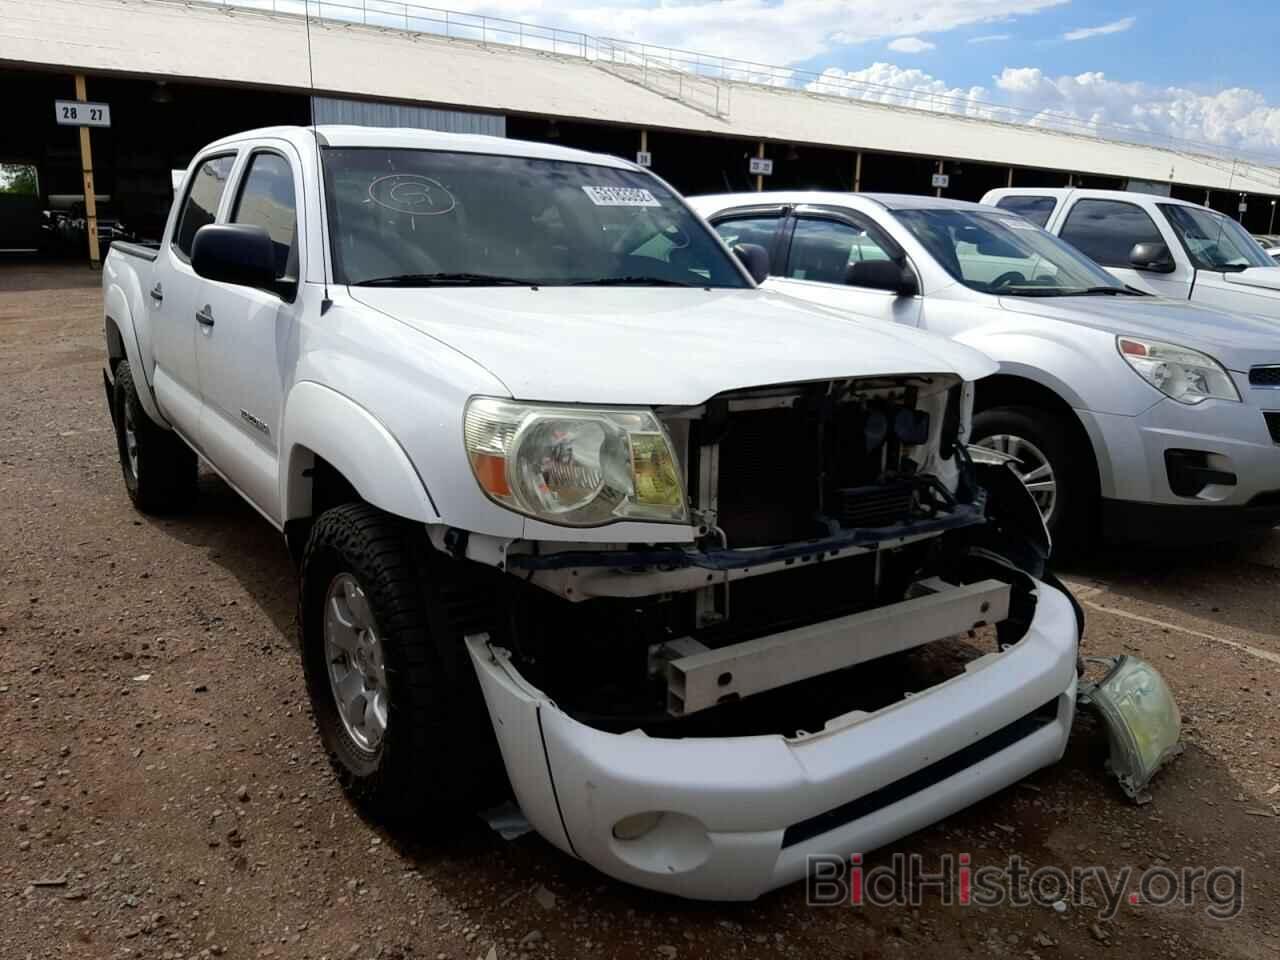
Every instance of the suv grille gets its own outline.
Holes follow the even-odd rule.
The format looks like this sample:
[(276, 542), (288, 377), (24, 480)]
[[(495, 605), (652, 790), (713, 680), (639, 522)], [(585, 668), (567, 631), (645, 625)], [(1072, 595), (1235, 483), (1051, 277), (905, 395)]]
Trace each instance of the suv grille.
[(1280, 387), (1280, 365), (1270, 365), (1252, 367), (1249, 373), (1249, 381), (1252, 386)]

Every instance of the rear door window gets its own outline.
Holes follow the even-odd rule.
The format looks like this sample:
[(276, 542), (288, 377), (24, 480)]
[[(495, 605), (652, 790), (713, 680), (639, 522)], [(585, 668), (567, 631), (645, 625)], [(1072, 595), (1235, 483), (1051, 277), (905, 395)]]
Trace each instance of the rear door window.
[(1071, 244), (1102, 266), (1128, 268), (1130, 251), (1136, 243), (1164, 243), (1164, 238), (1150, 216), (1139, 206), (1123, 201), (1099, 199), (1081, 199), (1073, 206), (1059, 235), (1061, 239)]
[(199, 228), (215, 222), (219, 204), (235, 161), (235, 154), (226, 154), (207, 159), (201, 164), (191, 182), (175, 232), (172, 245), (183, 259), (189, 260), (195, 235)]
[(996, 204), (997, 207), (1022, 216), (1042, 228), (1046, 226), (1056, 206), (1056, 199), (1049, 196), (1012, 195), (1001, 198)]
[(779, 212), (770, 214), (754, 214), (717, 219), (713, 225), (716, 231), (728, 246), (732, 247), (737, 244), (753, 244), (758, 245), (771, 252), (783, 214)]

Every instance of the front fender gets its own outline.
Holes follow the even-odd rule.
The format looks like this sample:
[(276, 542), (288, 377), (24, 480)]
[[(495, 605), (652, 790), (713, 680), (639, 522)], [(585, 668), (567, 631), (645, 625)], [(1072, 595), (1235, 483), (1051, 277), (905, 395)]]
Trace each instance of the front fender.
[(287, 468), (281, 472), (281, 502), (285, 504), (285, 521), (310, 514), (310, 485), (303, 473), (313, 463), (313, 455), (323, 458), (349, 481), (363, 500), (389, 513), (422, 522), (439, 522), (440, 516), (423, 481), (406, 453), (382, 422), (345, 395), (313, 381), (296, 383), (286, 400), (280, 449), (286, 452)]

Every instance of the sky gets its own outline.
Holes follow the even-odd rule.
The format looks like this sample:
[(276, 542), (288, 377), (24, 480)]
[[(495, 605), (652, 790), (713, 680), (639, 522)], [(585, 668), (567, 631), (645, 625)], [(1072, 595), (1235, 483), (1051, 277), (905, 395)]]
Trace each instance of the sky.
[[(451, 0), (452, 8), (565, 28), (599, 36), (645, 42), (795, 68), (836, 78), (947, 95), (947, 109), (984, 116), (988, 103), (1018, 108), (1023, 118), (1065, 113), (1087, 124), (1138, 126), (1153, 133), (1280, 159), (1280, 84), (1276, 40), (1280, 33), (1280, 4), (1253, 0), (1114, 3), (1085, 0), (623, 0)], [(849, 88), (848, 84), (823, 87), (826, 92)]]

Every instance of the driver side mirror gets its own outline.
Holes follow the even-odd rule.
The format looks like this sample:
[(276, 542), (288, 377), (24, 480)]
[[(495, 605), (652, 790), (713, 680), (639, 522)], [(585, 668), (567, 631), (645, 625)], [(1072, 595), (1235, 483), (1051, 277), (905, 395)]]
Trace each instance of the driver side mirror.
[(205, 279), (264, 290), (286, 296), (283, 286), (293, 286), (276, 278), (276, 258), (274, 244), (266, 229), (258, 225), (238, 224), (208, 224), (196, 231), (192, 246), (191, 265), (195, 273)]
[(748, 243), (741, 243), (733, 246), (731, 250), (747, 270), (756, 284), (762, 283), (768, 278), (770, 269), (770, 259), (767, 250), (760, 245)]
[(1166, 244), (1158, 242), (1135, 243), (1129, 254), (1129, 262), (1134, 269), (1157, 273), (1173, 273), (1176, 269), (1176, 265)]
[(857, 261), (849, 265), (846, 271), (845, 280), (846, 285), (887, 291), (902, 297), (916, 296), (919, 291), (918, 281), (914, 273), (909, 267), (891, 260), (871, 260), (869, 261)]

